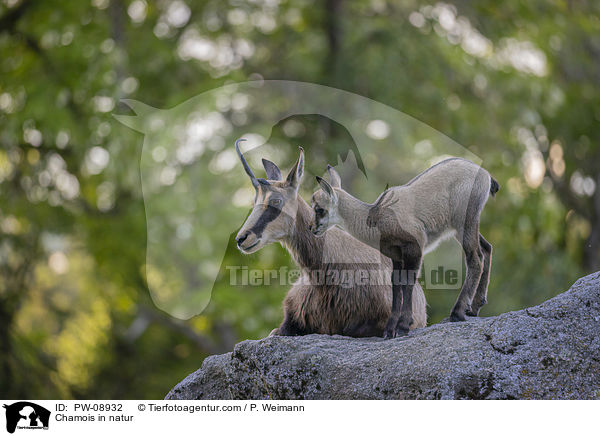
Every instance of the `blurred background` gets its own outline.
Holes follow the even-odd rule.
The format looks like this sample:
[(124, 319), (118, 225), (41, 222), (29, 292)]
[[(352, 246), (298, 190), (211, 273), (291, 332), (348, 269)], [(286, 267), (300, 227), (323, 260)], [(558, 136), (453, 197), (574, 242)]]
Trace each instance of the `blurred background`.
[[(251, 205), (252, 191), (237, 161), (231, 162), (231, 143), (210, 143), (196, 151), (198, 159), (209, 159), (207, 177), (229, 177), (231, 194), (222, 201), (236, 213), (235, 223), (216, 221), (207, 229), (186, 228), (187, 238), (201, 235), (210, 248), (211, 236), (230, 238), (223, 260), (215, 258), (209, 267), (219, 269), (218, 280), (197, 291), (213, 293), (204, 312), (184, 322), (158, 309), (150, 298), (146, 260), (147, 226), (139, 163), (144, 136), (118, 122), (112, 114), (134, 115), (121, 98), (135, 99), (159, 108), (171, 108), (204, 91), (246, 80), (286, 79), (328, 85), (373, 99), (407, 114), (445, 134), (479, 158), (503, 188), (482, 214), (482, 232), (495, 247), (489, 296), (482, 317), (537, 304), (567, 289), (579, 277), (600, 267), (600, 4), (594, 1), (457, 1), (441, 3), (391, 0), (257, 0), (249, 1), (133, 0), (49, 1), (2, 0), (0, 7), (0, 395), (4, 398), (162, 398), (174, 384), (199, 367), (206, 355), (229, 351), (237, 341), (264, 337), (282, 321), (281, 302), (289, 286), (231, 287), (225, 265), (271, 268), (295, 265), (285, 250), (276, 243), (251, 256), (242, 256), (230, 241)], [(277, 157), (264, 153), (287, 171), (296, 159), (298, 144), (306, 147), (310, 172), (319, 174), (326, 163), (346, 155), (352, 140), (343, 126), (316, 114), (288, 118), (272, 128), (268, 142), (280, 145)], [(389, 181), (384, 175), (403, 164), (403, 156), (372, 153), (361, 157), (373, 183), (365, 198), (372, 201)], [(241, 97), (217, 108), (236, 132), (247, 125), (253, 108)], [(426, 290), (431, 323), (448, 315), (457, 292)], [(391, 143), (384, 126), (366, 126), (366, 134), (376, 141)], [(301, 195), (307, 200), (315, 185), (306, 182)], [(418, 153), (429, 145), (408, 143)], [(159, 180), (167, 186), (176, 173)]]

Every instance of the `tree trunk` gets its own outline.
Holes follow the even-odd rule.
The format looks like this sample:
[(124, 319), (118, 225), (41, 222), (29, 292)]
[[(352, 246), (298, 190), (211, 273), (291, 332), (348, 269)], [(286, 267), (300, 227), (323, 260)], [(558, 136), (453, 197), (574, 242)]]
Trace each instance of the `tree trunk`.
[(13, 381), (12, 366), (11, 362), (12, 358), (12, 347), (10, 333), (13, 316), (7, 308), (6, 301), (4, 300), (0, 300), (0, 356), (2, 356), (0, 359), (0, 391), (7, 397), (11, 397), (13, 392)]
[(327, 35), (328, 45), (328, 50), (327, 57), (324, 64), (325, 71), (324, 72), (325, 77), (328, 77), (330, 84), (335, 84), (336, 73), (337, 69), (337, 62), (341, 37), (340, 30), (341, 0), (326, 0), (325, 5), (325, 31)]
[(593, 199), (593, 207), (592, 218), (590, 221), (591, 231), (585, 243), (583, 263), (586, 270), (590, 272), (600, 269), (600, 173), (596, 179), (596, 187)]

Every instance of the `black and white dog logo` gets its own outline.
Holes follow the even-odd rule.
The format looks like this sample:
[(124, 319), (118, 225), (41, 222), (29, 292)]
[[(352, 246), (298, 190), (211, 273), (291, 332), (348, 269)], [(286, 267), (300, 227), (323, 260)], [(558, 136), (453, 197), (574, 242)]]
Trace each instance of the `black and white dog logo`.
[(31, 402), (22, 401), (3, 406), (6, 410), (6, 428), (9, 433), (13, 433), (17, 429), (48, 429), (50, 416), (51, 412), (43, 407)]

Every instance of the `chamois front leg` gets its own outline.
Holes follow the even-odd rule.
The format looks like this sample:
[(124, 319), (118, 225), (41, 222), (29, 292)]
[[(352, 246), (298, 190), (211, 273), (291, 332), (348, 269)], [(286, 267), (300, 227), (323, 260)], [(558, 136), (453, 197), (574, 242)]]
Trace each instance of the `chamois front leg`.
[(402, 262), (391, 259), (393, 268), (391, 280), (392, 286), (392, 307), (390, 316), (384, 330), (384, 339), (390, 339), (396, 337), (396, 327), (400, 318), (403, 298), (402, 287), (400, 278), (402, 269)]
[(422, 257), (421, 250), (417, 244), (412, 244), (403, 248), (403, 263), (404, 269), (402, 278), (403, 284), (403, 294), (401, 314), (400, 318), (396, 327), (396, 336), (404, 336), (408, 334), (410, 326), (413, 322), (412, 311), (412, 300), (413, 290), (417, 279)]

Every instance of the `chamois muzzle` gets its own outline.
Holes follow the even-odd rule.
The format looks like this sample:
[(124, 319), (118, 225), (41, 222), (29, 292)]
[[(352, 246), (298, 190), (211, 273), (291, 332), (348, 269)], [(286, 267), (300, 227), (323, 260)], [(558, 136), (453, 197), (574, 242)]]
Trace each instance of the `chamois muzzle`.
[(260, 238), (257, 238), (257, 235), (253, 232), (248, 230), (244, 232), (237, 235), (236, 240), (238, 249), (243, 252), (247, 253), (260, 243)]
[(323, 235), (325, 232), (327, 228), (327, 226), (320, 223), (318, 224), (315, 223), (311, 224), (310, 229), (313, 234), (318, 237)]

